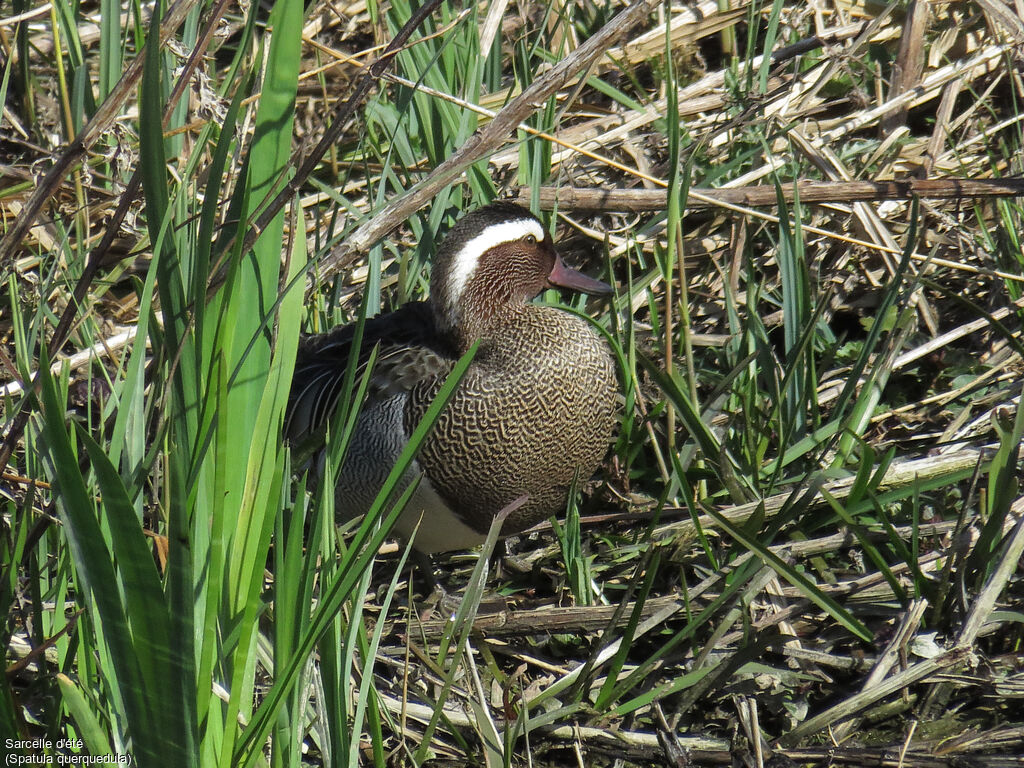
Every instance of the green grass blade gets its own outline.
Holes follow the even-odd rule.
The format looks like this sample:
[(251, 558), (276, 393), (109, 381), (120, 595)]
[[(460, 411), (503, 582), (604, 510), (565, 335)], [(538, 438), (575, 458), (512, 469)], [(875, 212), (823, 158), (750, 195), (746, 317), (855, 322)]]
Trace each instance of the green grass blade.
[(735, 539), (803, 593), (805, 597), (820, 607), (856, 636), (866, 641), (870, 641), (873, 635), (866, 627), (833, 599), (816, 587), (813, 583), (797, 570), (782, 560), (759, 541), (733, 525), (723, 516), (709, 507), (706, 511), (728, 535)]
[(94, 502), (89, 494), (64, 423), (64, 408), (59, 400), (53, 379), (45, 367), (39, 373), (41, 404), (48, 462), (56, 484), (60, 489), (58, 506), (75, 569), (84, 592), (80, 599), (87, 608), (95, 606), (100, 642), (108, 647), (112, 668), (109, 672), (109, 681), (124, 708), (124, 718), (135, 747), (135, 758), (141, 766), (162, 766), (159, 725), (154, 720), (153, 703), (149, 700), (154, 691), (147, 686), (124, 606), (119, 599), (118, 591), (109, 587), (118, 583), (113, 560), (96, 517)]

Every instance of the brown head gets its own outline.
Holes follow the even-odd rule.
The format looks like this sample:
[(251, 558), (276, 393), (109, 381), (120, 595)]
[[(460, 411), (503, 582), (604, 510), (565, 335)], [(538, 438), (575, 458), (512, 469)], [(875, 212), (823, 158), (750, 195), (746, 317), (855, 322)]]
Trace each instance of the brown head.
[(476, 339), (483, 338), (510, 313), (516, 312), (546, 288), (562, 287), (587, 293), (604, 294), (612, 292), (608, 285), (565, 266), (540, 221), (524, 208), (510, 202), (496, 202), (468, 214), (461, 219), (446, 237), (435, 258), (431, 280), (431, 299), (438, 328), (453, 338), (462, 352)]

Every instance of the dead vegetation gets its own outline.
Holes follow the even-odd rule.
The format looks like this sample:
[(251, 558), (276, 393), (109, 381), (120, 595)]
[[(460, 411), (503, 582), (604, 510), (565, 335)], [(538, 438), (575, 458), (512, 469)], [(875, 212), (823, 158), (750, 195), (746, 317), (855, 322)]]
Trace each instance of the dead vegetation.
[[(5, 396), (3, 594), (8, 668), (4, 722), (22, 736), (82, 734), (156, 764), (183, 717), (193, 737), (192, 762), (306, 764), (1024, 766), (1020, 467), (1024, 253), (1021, 232), (1024, 12), (1019, 0), (773, 3), (699, 1), (689, 4), (433, 4), (393, 59), (380, 56), (413, 13), (405, 4), (316, 4), (303, 17), (292, 127), (269, 126), (257, 111), (273, 74), (252, 40), (269, 43), (265, 16), (235, 16), (229, 5), (177, 3), (160, 24), (168, 58), (155, 63), (135, 54), (152, 10), (124, 15), (120, 38), (102, 38), (100, 9), (30, 10), (0, 22), (8, 94), (0, 130), (5, 301), (0, 311)], [(247, 290), (242, 255), (276, 232), (281, 261), (267, 350), (288, 348), (282, 338), (350, 319), (366, 294), (370, 312), (422, 295), (434, 240), (457, 215), (496, 194), (551, 213), (569, 259), (616, 282), (615, 303), (589, 308), (622, 354), (626, 418), (604, 476), (566, 520), (510, 541), (501, 576), (489, 579), (477, 554), (447, 557), (438, 567), (455, 599), (422, 621), (391, 549), (376, 560), (334, 540), (330, 500), (305, 498), (282, 449), (237, 419), (211, 368), (194, 410), (219, 413), (205, 443), (192, 424), (182, 369), (205, 343), (200, 306), (217, 315)], [(239, 605), (169, 604), (167, 622), (198, 639), (182, 674), (199, 707), (131, 715), (128, 673), (95, 665), (119, 647), (90, 579), (106, 558), (125, 598), (129, 646), (147, 620), (131, 612), (130, 547), (113, 533), (117, 494), (140, 519), (166, 594), (207, 588), (196, 575), (206, 567)], [(261, 514), (225, 511), (212, 493), (244, 488), (262, 499), (250, 455), (279, 468)], [(293, 155), (246, 188), (258, 135), (276, 130)], [(85, 555), (77, 502), (104, 526)], [(164, 100), (147, 102), (139, 82), (160, 63)], [(170, 253), (183, 260), (180, 306), (168, 288)], [(174, 548), (189, 540), (192, 571), (176, 577)], [(239, 551), (256, 575), (236, 583), (227, 575)], [(163, 157), (143, 137), (163, 124)], [(204, 531), (239, 537), (219, 552)], [(121, 41), (124, 66), (98, 64)]]

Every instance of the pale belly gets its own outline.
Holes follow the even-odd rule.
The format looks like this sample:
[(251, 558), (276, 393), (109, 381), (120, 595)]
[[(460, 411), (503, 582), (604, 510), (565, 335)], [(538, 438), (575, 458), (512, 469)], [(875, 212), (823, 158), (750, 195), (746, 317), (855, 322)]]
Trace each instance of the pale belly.
[(394, 529), (404, 540), (412, 542), (415, 549), (426, 554), (473, 548), (484, 542), (485, 536), (467, 525), (455, 514), (433, 488), (426, 476), (421, 478), (415, 492), (398, 519)]

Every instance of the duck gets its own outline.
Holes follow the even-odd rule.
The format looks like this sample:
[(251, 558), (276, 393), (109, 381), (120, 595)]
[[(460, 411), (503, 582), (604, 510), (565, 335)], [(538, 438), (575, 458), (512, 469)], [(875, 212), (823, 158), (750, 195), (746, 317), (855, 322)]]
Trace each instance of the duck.
[[(518, 502), (503, 524), (501, 537), (517, 534), (564, 510), (571, 488), (593, 476), (610, 449), (618, 426), (621, 397), (613, 355), (607, 342), (585, 319), (557, 307), (533, 302), (541, 292), (551, 287), (596, 295), (612, 294), (611, 286), (564, 264), (542, 222), (524, 207), (500, 200), (463, 215), (439, 245), (431, 267), (429, 298), (365, 320), (358, 360), (363, 365), (376, 346), (378, 354), (352, 438), (337, 479), (335, 495), (338, 518), (351, 519), (368, 511), (413, 431), (456, 363), (476, 343), (478, 348), (464, 376), (402, 480), (401, 488), (421, 478), (394, 529), (422, 555), (469, 549), (482, 543), (496, 514)], [(355, 325), (346, 325), (301, 339), (286, 413), (285, 436), (295, 444), (315, 434), (334, 412), (354, 342)]]

